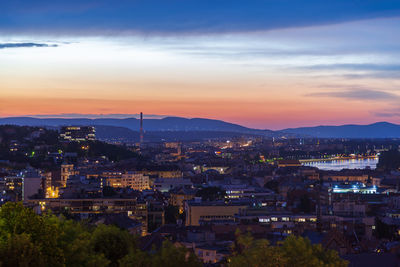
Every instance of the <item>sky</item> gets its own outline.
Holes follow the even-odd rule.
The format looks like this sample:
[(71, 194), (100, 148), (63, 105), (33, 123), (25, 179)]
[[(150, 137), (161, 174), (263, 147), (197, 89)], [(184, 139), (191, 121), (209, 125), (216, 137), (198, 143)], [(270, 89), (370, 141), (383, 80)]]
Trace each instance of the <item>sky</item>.
[(344, 1), (254, 0), (250, 1), (226, 0), (147, 0), (91, 1), (87, 0), (53, 1), (35, 0), (0, 1), (0, 117), (33, 115), (41, 117), (100, 117), (125, 117), (143, 112), (150, 117), (167, 116), (197, 117), (219, 119), (259, 129), (280, 129), (292, 127), (322, 125), (365, 124), (380, 121), (400, 123), (400, 2), (382, 0)]

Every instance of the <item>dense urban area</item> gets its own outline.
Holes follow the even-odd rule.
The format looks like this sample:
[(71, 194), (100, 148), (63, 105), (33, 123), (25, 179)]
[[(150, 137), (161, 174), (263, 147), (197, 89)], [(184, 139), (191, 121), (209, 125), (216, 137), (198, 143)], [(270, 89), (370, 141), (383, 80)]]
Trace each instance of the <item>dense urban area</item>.
[[(384, 266), (396, 266), (400, 251), (400, 139), (341, 139), (284, 137), (241, 136), (167, 142), (146, 140), (146, 134), (141, 132), (140, 141), (135, 143), (115, 140), (97, 140), (95, 126), (67, 126), (54, 128), (2, 125), (0, 129), (0, 266), (364, 266), (376, 262)], [(322, 168), (320, 164), (340, 163), (371, 162), (376, 163), (360, 168)]]

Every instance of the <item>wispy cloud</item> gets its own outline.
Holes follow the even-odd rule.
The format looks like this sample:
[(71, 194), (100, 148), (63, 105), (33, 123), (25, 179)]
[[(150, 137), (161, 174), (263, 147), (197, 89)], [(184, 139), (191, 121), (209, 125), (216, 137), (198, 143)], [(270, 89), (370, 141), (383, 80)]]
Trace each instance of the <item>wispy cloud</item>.
[(400, 64), (322, 64), (318, 65), (314, 65), (302, 67), (305, 69), (316, 70), (343, 70), (364, 71), (400, 71)]
[(391, 118), (396, 117), (400, 117), (400, 112), (376, 112), (372, 113), (376, 116), (381, 117), (389, 117)]
[(355, 89), (349, 89), (341, 91), (318, 92), (306, 94), (305, 96), (316, 97), (329, 97), (346, 99), (351, 100), (372, 100), (370, 101), (377, 100), (392, 100), (399, 101), (400, 97), (399, 95), (388, 92), (376, 90), (368, 89), (363, 89), (357, 88)]
[(372, 111), (371, 114), (378, 117), (389, 118), (393, 118), (400, 117), (400, 108), (396, 108), (392, 109), (387, 109), (375, 111)]
[(361, 64), (342, 64), (320, 64), (297, 67), (295, 68), (297, 69), (315, 72), (330, 72), (332, 75), (336, 75), (348, 79), (400, 79), (400, 64), (373, 64), (369, 63)]
[(38, 47), (56, 47), (59, 45), (55, 44), (37, 43), (25, 42), (23, 43), (0, 43), (0, 49), (13, 48), (21, 48)]
[(400, 79), (400, 72), (398, 71), (376, 71), (378, 72), (373, 72), (361, 74), (348, 74), (340, 75), (343, 77), (349, 79), (392, 79), (396, 80)]

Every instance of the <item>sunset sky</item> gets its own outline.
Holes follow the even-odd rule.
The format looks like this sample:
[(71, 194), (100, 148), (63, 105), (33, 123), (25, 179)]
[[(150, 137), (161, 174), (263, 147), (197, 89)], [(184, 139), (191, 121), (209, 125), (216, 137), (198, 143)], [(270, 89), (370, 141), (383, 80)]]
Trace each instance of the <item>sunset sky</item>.
[(380, 121), (400, 123), (400, 1), (375, 1), (306, 1), (288, 0), (284, 1), (188, 0), (104, 1), (75, 0), (65, 1), (0, 1), (0, 117), (30, 115), (89, 114), (133, 114), (138, 113), (219, 119), (255, 128), (270, 129), (318, 125), (335, 125), (351, 123), (365, 124)]

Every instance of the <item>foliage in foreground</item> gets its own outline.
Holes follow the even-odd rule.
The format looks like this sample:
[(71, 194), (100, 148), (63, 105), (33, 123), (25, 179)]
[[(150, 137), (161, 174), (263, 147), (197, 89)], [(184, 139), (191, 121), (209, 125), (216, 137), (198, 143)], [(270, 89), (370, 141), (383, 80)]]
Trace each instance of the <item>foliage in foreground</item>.
[(335, 250), (324, 250), (321, 245), (312, 245), (308, 239), (292, 235), (287, 238), (277, 246), (271, 246), (268, 240), (263, 239), (255, 240), (249, 233), (244, 235), (240, 235), (237, 240), (234, 250), (235, 252), (232, 257), (228, 259), (229, 266), (234, 267), (252, 266), (253, 267), (293, 267), (297, 266), (308, 267), (344, 267), (348, 265), (348, 262), (340, 258)]
[(96, 227), (91, 227), (81, 223), (47, 214), (42, 216), (35, 214), (33, 210), (26, 208), (20, 203), (14, 203), (8, 202), (0, 208), (0, 266), (7, 267), (65, 266), (94, 266), (98, 267), (113, 266), (167, 266), (201, 266), (196, 258), (184, 248), (177, 248), (169, 242), (164, 242), (162, 248), (154, 251), (152, 255), (142, 251), (138, 248), (136, 240), (131, 234), (114, 226), (100, 225)]
[[(51, 214), (39, 215), (35, 214), (33, 210), (26, 208), (20, 203), (13, 203), (9, 202), (0, 208), (0, 266), (4, 267), (53, 266), (93, 266), (100, 267), (113, 266), (154, 267), (158, 266), (169, 267), (181, 266), (194, 267), (202, 265), (193, 253), (182, 247), (177, 247), (166, 240), (160, 249), (155, 249), (150, 253), (142, 251), (138, 248), (136, 238), (127, 232), (114, 226), (100, 225), (96, 227), (91, 227), (84, 224), (63, 218), (59, 218)], [(347, 266), (347, 262), (341, 259), (335, 251), (325, 250), (319, 245), (312, 245), (309, 240), (300, 237), (290, 236), (278, 246), (271, 246), (267, 240), (255, 240), (250, 234), (238, 235), (233, 255), (228, 260), (228, 266), (234, 267), (239, 266), (267, 267), (271, 266), (284, 267), (299, 266), (314, 267), (321, 266), (338, 267)]]

